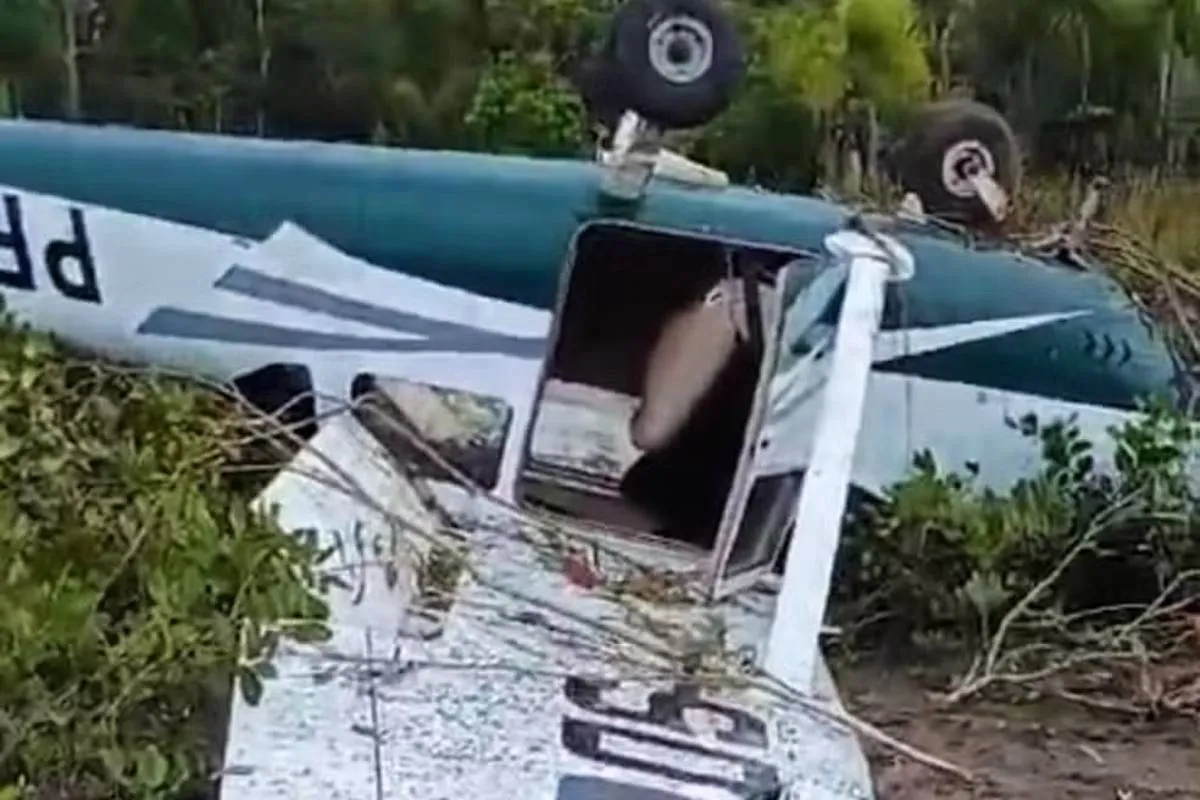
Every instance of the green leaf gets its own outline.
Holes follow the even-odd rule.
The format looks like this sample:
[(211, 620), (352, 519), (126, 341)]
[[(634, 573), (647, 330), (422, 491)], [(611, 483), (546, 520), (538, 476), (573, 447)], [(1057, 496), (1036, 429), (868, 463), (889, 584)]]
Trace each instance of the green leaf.
[(169, 775), (170, 765), (157, 746), (151, 745), (137, 754), (135, 777), (139, 788), (145, 790), (151, 790), (163, 787)]
[(252, 707), (256, 706), (260, 703), (263, 693), (264, 688), (262, 680), (259, 675), (250, 670), (242, 670), (239, 675), (239, 685), (242, 696), (245, 702)]
[(120, 750), (112, 748), (103, 748), (98, 753), (99, 758), (109, 776), (110, 780), (116, 783), (122, 783), (127, 765), (127, 761), (124, 753)]
[(314, 622), (287, 628), (287, 636), (298, 643), (317, 643), (327, 641), (333, 636), (329, 626), (319, 623)]

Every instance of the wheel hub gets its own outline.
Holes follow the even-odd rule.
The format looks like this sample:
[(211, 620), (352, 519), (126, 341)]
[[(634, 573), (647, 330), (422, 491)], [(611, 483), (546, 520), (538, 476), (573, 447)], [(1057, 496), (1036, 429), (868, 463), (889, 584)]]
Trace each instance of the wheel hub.
[(996, 168), (995, 161), (990, 150), (979, 141), (971, 140), (958, 142), (946, 150), (942, 165), (942, 182), (947, 191), (954, 196), (965, 199), (975, 197), (976, 189), (970, 178), (977, 175), (995, 176)]
[(692, 83), (704, 76), (712, 66), (713, 54), (713, 36), (708, 26), (696, 18), (685, 15), (674, 15), (657, 20), (652, 26), (649, 37), (648, 54), (651, 66), (658, 75), (671, 83), (682, 84)]

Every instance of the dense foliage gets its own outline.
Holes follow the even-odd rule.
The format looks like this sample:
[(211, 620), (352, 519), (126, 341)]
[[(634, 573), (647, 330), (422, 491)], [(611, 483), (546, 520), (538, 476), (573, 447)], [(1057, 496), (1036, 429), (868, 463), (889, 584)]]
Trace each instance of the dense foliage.
[[(0, 96), (8, 112), (93, 119), (198, 130), (568, 154), (585, 147), (586, 126), (567, 80), (582, 52), (595, 43), (615, 0), (50, 0), (0, 0)], [(915, 103), (963, 86), (1003, 108), (1026, 134), (1085, 105), (1117, 108), (1122, 141), (1158, 143), (1168, 120), (1195, 117), (1194, 109), (1170, 101), (1198, 94), (1189, 60), (1197, 40), (1197, 0), (1019, 0), (994, 4), (965, 0), (826, 0), (796, 4), (779, 0), (727, 0), (748, 41), (752, 65), (747, 83), (731, 113), (699, 134), (695, 147), (739, 175), (796, 187), (813, 181), (822, 150), (841, 124), (869, 108), (887, 126)]]
[(72, 357), (46, 338), (6, 323), (0, 326), (0, 516), (0, 748), (0, 797), (23, 797), (23, 786), (39, 797), (69, 797), (75, 800), (190, 796), (207, 786), (213, 747), (222, 740), (231, 679), (236, 672), (254, 701), (279, 638), (323, 638), (327, 609), (318, 592), (314, 568), (319, 556), (310, 543), (281, 532), (270, 515), (248, 509), (248, 496), (260, 483), (229, 480), (224, 468), (248, 459), (261, 462), (266, 449), (263, 425), (249, 421), (227, 398), (180, 381)]
[(959, 694), (969, 694), (993, 683), (1030, 683), (1063, 676), (1084, 663), (1110, 673), (1123, 660), (1148, 666), (1165, 663), (1188, 649), (1200, 612), (1200, 514), (1194, 468), (1200, 425), (1166, 406), (1154, 404), (1111, 431), (1112, 463), (1100, 466), (1094, 442), (1086, 441), (1071, 420), (1041, 421), (1031, 415), (1011, 422), (1015, 433), (1036, 439), (1042, 454), (1041, 470), (1002, 493), (976, 486), (977, 464), (949, 470), (926, 453), (916, 456), (913, 475), (892, 488), (882, 503), (863, 508), (842, 547), (834, 608), (850, 631), (851, 645), (881, 645), (895, 653), (946, 647), (979, 654), (959, 683)]
[[(1071, 566), (1043, 590), (1037, 602), (1069, 611), (1106, 605), (1146, 605), (1168, 590), (1178, 599), (1184, 587), (1175, 585), (1180, 578), (1200, 568), (1200, 525), (1194, 488), (1187, 479), (1188, 460), (1200, 435), (1195, 423), (1156, 405), (1139, 418), (1111, 431), (1116, 452), (1111, 470), (1097, 468), (1093, 443), (1083, 439), (1078, 429), (1064, 420), (1042, 422), (1031, 416), (1013, 422), (1016, 433), (1038, 439), (1044, 461), (1037, 475), (1020, 481), (1005, 494), (975, 486), (976, 464), (949, 471), (926, 453), (917, 456), (913, 476), (894, 488), (883, 506), (869, 509), (852, 541), (854, 554), (840, 589), (866, 602), (867, 610), (911, 630), (931, 631), (948, 628), (958, 635), (987, 637), (999, 618), (1082, 545)], [(1197, 591), (1200, 582), (1185, 587)]]
[[(246, 504), (257, 485), (231, 478), (225, 467), (257, 458), (265, 433), (227, 399), (176, 380), (72, 358), (49, 340), (3, 323), (0, 334), (0, 594), (0, 800), (27, 796), (102, 799), (181, 797), (206, 788), (233, 674), (255, 699), (279, 637), (320, 638), (326, 613), (314, 573), (319, 554)], [(581, 154), (590, 145), (588, 120), (569, 76), (619, 0), (0, 0), (0, 115), (50, 116), (195, 130), (557, 155)], [(918, 459), (913, 475), (864, 517), (842, 553), (836, 608), (858, 640), (964, 641), (980, 654), (960, 684), (967, 689), (1073, 662), (1062, 653), (1162, 654), (1200, 566), (1195, 494), (1184, 476), (1184, 456), (1197, 442), (1193, 423), (1157, 408), (1115, 433), (1116, 469), (1105, 474), (1069, 421), (1019, 420), (1016, 433), (1038, 438), (1046, 460), (1040, 473), (1003, 494), (979, 490), (969, 468)], [(727, 0), (747, 41), (750, 60), (746, 82), (727, 114), (679, 143), (739, 177), (790, 189), (817, 181), (841, 132), (866, 117), (885, 132), (920, 102), (962, 88), (1001, 107), (1030, 142), (1046, 122), (1097, 106), (1110, 107), (1123, 143), (1147, 143), (1154, 158), (1199, 115), (1186, 68), (1200, 43), (1200, 0), (995, 0)], [(1112, 203), (1112, 217), (1161, 248), (1172, 263), (1200, 265), (1194, 187), (1161, 191), (1127, 191)], [(1072, 203), (1021, 206), (1028, 217), (1056, 223), (1074, 211), (1074, 190), (1056, 192)], [(1127, 588), (1128, 596), (1097, 593), (1097, 586)]]

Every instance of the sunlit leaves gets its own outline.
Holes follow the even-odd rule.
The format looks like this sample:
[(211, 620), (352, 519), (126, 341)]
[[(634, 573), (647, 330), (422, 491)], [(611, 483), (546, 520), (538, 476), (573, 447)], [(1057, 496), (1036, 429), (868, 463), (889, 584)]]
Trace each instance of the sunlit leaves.
[(507, 52), (490, 64), (481, 77), (466, 120), (467, 128), (479, 147), (506, 152), (549, 155), (579, 153), (585, 130), (582, 104), (575, 92), (554, 71), (549, 56), (545, 54), (521, 55)]
[(759, 20), (758, 29), (763, 45), (767, 70), (778, 85), (788, 87), (816, 109), (830, 109), (851, 93), (884, 104), (911, 102), (927, 93), (930, 76), (924, 41), (911, 0), (842, 0), (835, 4), (817, 4), (810, 6), (782, 6), (766, 11)]
[[(249, 425), (226, 401), (193, 386), (127, 369), (70, 359), (42, 335), (15, 330), (7, 320), (0, 327), (0, 443), (21, 443), (0, 465), (0, 707), (0, 720), (16, 720), (19, 731), (0, 729), (0, 787), (23, 779), (37, 787), (49, 781), (87, 797), (124, 798), (172, 797), (207, 780), (203, 756), (211, 730), (197, 720), (202, 711), (226, 707), (224, 685), (250, 659), (259, 684), (273, 673), (269, 661), (280, 638), (322, 638), (329, 609), (317, 593), (316, 543), (282, 532), (269, 515), (249, 511), (247, 494), (233, 491), (220, 472), (232, 459), (253, 457)], [(244, 648), (243, 629), (258, 631), (253, 648)], [(17, 736), (20, 747), (5, 748)]]
[(765, 69), (776, 84), (790, 90), (814, 107), (820, 109), (830, 108), (840, 100), (848, 89), (850, 78), (846, 68), (847, 44), (846, 31), (841, 16), (836, 9), (816, 8), (812, 10), (789, 7), (770, 10), (759, 20), (758, 28), (764, 47)]
[(926, 54), (926, 43), (918, 23), (916, 8), (911, 0), (846, 0), (844, 6), (848, 67), (854, 86), (862, 96), (884, 106), (909, 104), (927, 98), (931, 76)]

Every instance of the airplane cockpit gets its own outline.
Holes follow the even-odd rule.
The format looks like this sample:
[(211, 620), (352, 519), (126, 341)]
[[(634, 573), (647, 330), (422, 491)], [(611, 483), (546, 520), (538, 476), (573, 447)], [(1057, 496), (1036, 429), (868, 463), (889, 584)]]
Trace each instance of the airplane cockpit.
[[(578, 235), (567, 270), (536, 398), (517, 490), (517, 498), (676, 546), (713, 552), (731, 547), (741, 528), (775, 544), (751, 547), (769, 567), (787, 529), (783, 520), (771, 532), (743, 521), (745, 517), (773, 519), (772, 507), (795, 505), (795, 480), (753, 481), (754, 455), (764, 447), (759, 432), (769, 398), (782, 333), (782, 290), (789, 267), (812, 256), (654, 230), (630, 224), (604, 223), (586, 227)], [(575, 431), (589, 429), (590, 443), (579, 442)]]

